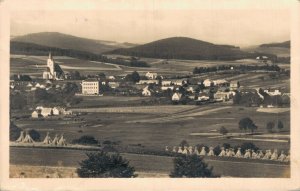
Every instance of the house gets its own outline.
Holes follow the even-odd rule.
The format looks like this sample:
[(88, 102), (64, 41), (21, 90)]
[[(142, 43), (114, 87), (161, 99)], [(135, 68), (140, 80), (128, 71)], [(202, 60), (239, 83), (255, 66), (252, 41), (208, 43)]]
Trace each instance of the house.
[(229, 92), (221, 92), (219, 91), (214, 94), (214, 99), (218, 101), (227, 101), (232, 98), (232, 94)]
[(47, 117), (53, 115), (53, 111), (52, 108), (44, 108), (41, 110), (41, 114), (43, 117)]
[(153, 79), (152, 80), (157, 78), (157, 73), (148, 72), (144, 75), (149, 79)]
[(189, 85), (186, 89), (188, 92), (195, 93), (195, 92), (198, 87), (197, 85)]
[(118, 82), (108, 82), (109, 87), (113, 89), (115, 89), (119, 87), (120, 85), (120, 83)]
[(223, 79), (219, 79), (221, 80), (214, 80), (213, 82), (215, 86), (229, 86), (230, 84), (227, 80)]
[(141, 80), (137, 83), (135, 84), (159, 84), (159, 80)]
[(229, 85), (230, 90), (233, 91), (238, 90), (240, 86), (240, 85), (239, 81), (231, 81)]
[(111, 80), (115, 80), (116, 79), (115, 76), (108, 76), (108, 79)]
[(83, 80), (81, 84), (82, 88), (82, 94), (87, 95), (99, 95), (100, 93), (100, 82), (96, 79), (86, 79), (88, 80)]
[(206, 78), (203, 82), (204, 86), (206, 87), (210, 87), (213, 82), (211, 80), (207, 79)]
[(282, 95), (281, 91), (277, 89), (273, 90), (275, 91), (265, 90), (263, 91), (271, 96)]
[(35, 85), (36, 88), (40, 88), (41, 85), (38, 83)]
[(182, 98), (182, 94), (178, 92), (175, 92), (172, 96), (172, 101), (180, 101)]
[(207, 101), (211, 98), (209, 98), (209, 94), (205, 92), (200, 92), (202, 93), (199, 93), (198, 97), (198, 101)]
[(165, 91), (169, 89), (172, 90), (174, 89), (174, 86), (162, 86), (161, 89), (163, 91)]
[(170, 86), (172, 83), (172, 81), (168, 80), (163, 80), (161, 83), (162, 86)]
[(183, 79), (174, 79), (176, 80), (171, 80), (174, 85), (181, 86), (187, 83), (187, 81)]
[(147, 85), (144, 89), (143, 87), (142, 95), (145, 96), (151, 96), (153, 92), (152, 89), (151, 91)]
[(40, 114), (36, 111), (33, 111), (31, 115), (32, 118), (39, 118)]

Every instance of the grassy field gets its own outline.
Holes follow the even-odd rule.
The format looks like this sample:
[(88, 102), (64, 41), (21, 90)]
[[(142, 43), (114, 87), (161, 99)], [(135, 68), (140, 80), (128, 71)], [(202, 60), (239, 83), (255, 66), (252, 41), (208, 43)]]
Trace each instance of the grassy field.
[[(69, 142), (83, 135), (93, 135), (97, 139), (102, 141), (107, 140), (119, 142), (123, 145), (141, 145), (143, 149), (163, 150), (167, 146), (177, 146), (183, 140), (187, 140), (191, 145), (202, 144), (209, 146), (215, 146), (225, 143), (229, 143), (233, 145), (241, 145), (244, 141), (253, 142), (262, 149), (270, 149), (289, 150), (289, 142), (282, 143), (278, 142), (258, 141), (230, 139), (225, 137), (218, 138), (210, 138), (213, 136), (203, 136), (193, 135), (193, 133), (206, 133), (216, 131), (223, 126), (228, 129), (229, 133), (242, 133), (238, 128), (238, 121), (244, 117), (250, 117), (258, 127), (257, 133), (267, 133), (266, 126), (267, 122), (281, 120), (284, 125), (284, 130), (278, 134), (288, 135), (290, 131), (290, 119), (289, 112), (273, 113), (264, 113), (258, 112), (256, 108), (241, 107), (218, 104), (219, 105), (193, 106), (171, 106), (131, 107), (109, 107), (93, 109), (78, 109), (75, 111), (84, 111), (88, 113), (74, 118), (65, 119), (53, 118), (42, 120), (20, 119), (15, 122), (19, 127), (36, 129), (40, 132), (43, 138), (48, 130), (51, 136), (63, 133)], [(250, 134), (247, 138), (251, 138)]]
[[(10, 163), (12, 164), (10, 167), (10, 176), (16, 176), (20, 175), (20, 172), (24, 172), (29, 178), (32, 173), (32, 176), (44, 177), (48, 175), (50, 177), (66, 177), (76, 177), (75, 168), (78, 167), (78, 162), (86, 158), (85, 151), (76, 150), (58, 149), (23, 148), (10, 147)], [(218, 158), (204, 158), (205, 162), (214, 167), (214, 173), (223, 177), (290, 177), (290, 169), (289, 165), (277, 163), (273, 163), (267, 164), (249, 160), (229, 161), (231, 160), (215, 160)], [(133, 165), (139, 177), (167, 177), (169, 173), (173, 170), (173, 157), (122, 153), (121, 155), (129, 161), (130, 165)], [(40, 160), (41, 156), (48, 159), (46, 160)], [(31, 169), (27, 166), (33, 167)]]

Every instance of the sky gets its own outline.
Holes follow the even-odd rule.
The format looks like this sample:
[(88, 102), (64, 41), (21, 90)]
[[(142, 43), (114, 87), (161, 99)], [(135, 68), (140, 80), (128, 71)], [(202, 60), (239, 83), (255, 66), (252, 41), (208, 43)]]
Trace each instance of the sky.
[(254, 0), (250, 1), (246, 0), (205, 0), (201, 1), (165, 0), (147, 0), (149, 1), (123, 0), (99, 0), (95, 1), (91, 0), (83, 1), (77, 0), (53, 1), (41, 1), (31, 0), (23, 1), (11, 0), (10, 5), (11, 12), (10, 17), (10, 24), (11, 36), (22, 35), (30, 33), (45, 32), (59, 32), (76, 36), (101, 40), (136, 43), (141, 44), (164, 38), (179, 36), (189, 37), (210, 42), (217, 44), (229, 44), (243, 47), (265, 43), (274, 42), (282, 42), (290, 39), (290, 13), (291, 1), (279, 0), (262, 0), (258, 1)]

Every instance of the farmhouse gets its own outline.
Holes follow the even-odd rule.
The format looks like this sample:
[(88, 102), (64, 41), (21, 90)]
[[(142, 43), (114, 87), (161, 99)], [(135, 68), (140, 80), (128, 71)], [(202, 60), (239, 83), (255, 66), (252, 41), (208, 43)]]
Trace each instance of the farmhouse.
[(120, 83), (118, 82), (108, 82), (109, 87), (113, 89), (115, 89), (119, 87), (120, 85)]
[(186, 89), (188, 92), (195, 93), (196, 90), (198, 86), (196, 85), (189, 85)]
[(219, 91), (214, 94), (214, 99), (218, 100), (219, 101), (228, 101), (232, 96), (233, 95), (229, 92), (221, 92)]
[(98, 80), (94, 79), (86, 79), (88, 80), (83, 80), (81, 84), (82, 88), (82, 94), (87, 95), (99, 95), (100, 91), (99, 86), (100, 88), (100, 82)]
[(143, 89), (142, 94), (144, 96), (151, 96), (153, 93), (153, 91), (149, 89), (149, 86), (147, 86)]
[(174, 88), (174, 86), (161, 86), (161, 90), (164, 91), (169, 90), (167, 89), (173, 90)]
[(161, 83), (162, 86), (170, 86), (172, 83), (172, 81), (168, 80), (163, 80)]
[(33, 111), (31, 115), (32, 118), (37, 118), (41, 115), (36, 111)]
[(181, 86), (187, 83), (187, 81), (183, 79), (174, 79), (172, 80), (171, 80), (174, 85)]
[(207, 79), (203, 81), (204, 86), (206, 87), (210, 87), (213, 82), (211, 80)]
[(172, 101), (180, 101), (182, 97), (182, 94), (178, 92), (175, 92), (172, 96)]
[(209, 99), (209, 94), (205, 92), (201, 92), (200, 94), (199, 92), (198, 99), (200, 101), (208, 101)]
[(271, 96), (282, 95), (282, 92), (280, 90), (276, 89), (272, 91), (268, 90), (265, 90), (263, 91)]
[(64, 78), (64, 73), (60, 66), (56, 63), (55, 63), (51, 54), (51, 51), (49, 54), (49, 58), (47, 60), (47, 70), (43, 72), (43, 79), (59, 80), (63, 80)]
[(144, 75), (149, 79), (153, 79), (152, 80), (157, 78), (157, 73), (148, 72)]
[(136, 84), (159, 84), (159, 81), (157, 80), (141, 80)]
[(215, 86), (229, 86), (229, 82), (228, 81), (224, 79), (219, 79), (221, 80), (214, 80), (213, 82)]
[(53, 111), (52, 108), (44, 108), (41, 110), (41, 114), (43, 117), (47, 117), (53, 115)]
[(239, 90), (237, 89), (241, 86), (240, 85), (239, 81), (231, 81), (229, 86), (231, 91), (232, 91)]

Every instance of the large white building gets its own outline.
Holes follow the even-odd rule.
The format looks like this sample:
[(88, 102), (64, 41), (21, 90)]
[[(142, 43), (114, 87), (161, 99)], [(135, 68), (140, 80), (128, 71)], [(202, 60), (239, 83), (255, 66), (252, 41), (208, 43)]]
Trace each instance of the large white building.
[(99, 95), (100, 91), (100, 82), (98, 80), (94, 79), (86, 79), (88, 80), (83, 80), (81, 84), (82, 88), (82, 94), (87, 95)]
[(64, 73), (63, 71), (57, 63), (55, 63), (51, 54), (51, 52), (50, 51), (49, 56), (47, 60), (47, 67), (46, 71), (43, 72), (43, 79), (57, 80), (61, 80), (64, 79)]

